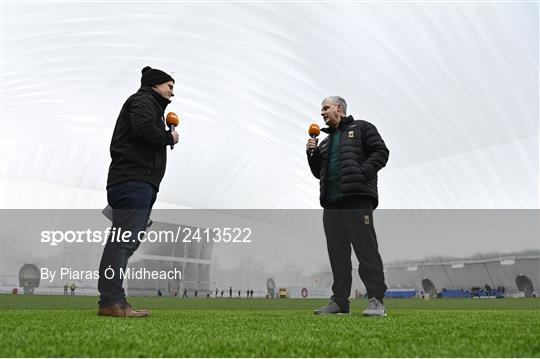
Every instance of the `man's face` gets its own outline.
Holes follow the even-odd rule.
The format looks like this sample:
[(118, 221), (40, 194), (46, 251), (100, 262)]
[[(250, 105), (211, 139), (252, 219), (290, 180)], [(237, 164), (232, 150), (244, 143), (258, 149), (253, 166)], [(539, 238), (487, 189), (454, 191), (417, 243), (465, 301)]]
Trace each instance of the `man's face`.
[(325, 100), (322, 105), (321, 111), (321, 115), (323, 118), (327, 126), (336, 128), (339, 124), (343, 115), (341, 106), (340, 104), (336, 104), (329, 100)]
[(173, 87), (174, 89), (174, 82), (172, 81), (168, 81), (168, 82), (156, 85), (153, 86), (153, 89), (157, 92), (163, 97), (169, 100), (170, 100), (170, 98), (174, 96)]

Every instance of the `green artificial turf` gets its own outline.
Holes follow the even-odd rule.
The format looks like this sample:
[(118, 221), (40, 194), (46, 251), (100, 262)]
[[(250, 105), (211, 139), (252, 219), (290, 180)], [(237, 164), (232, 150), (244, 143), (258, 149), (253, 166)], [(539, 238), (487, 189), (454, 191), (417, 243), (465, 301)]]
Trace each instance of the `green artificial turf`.
[(367, 304), (367, 300), (352, 300), (352, 316), (316, 316), (311, 313), (314, 308), (326, 304), (327, 300), (209, 299), (149, 298), (129, 298), (134, 307), (150, 309), (151, 318), (119, 318), (97, 317), (97, 297), (84, 297), (1, 295), (0, 300), (0, 356), (61, 357), (70, 356), (115, 357), (254, 357), (385, 357), (540, 357), (540, 299), (461, 299), (417, 300), (397, 299), (385, 301), (389, 315), (385, 318), (366, 318), (360, 314)]

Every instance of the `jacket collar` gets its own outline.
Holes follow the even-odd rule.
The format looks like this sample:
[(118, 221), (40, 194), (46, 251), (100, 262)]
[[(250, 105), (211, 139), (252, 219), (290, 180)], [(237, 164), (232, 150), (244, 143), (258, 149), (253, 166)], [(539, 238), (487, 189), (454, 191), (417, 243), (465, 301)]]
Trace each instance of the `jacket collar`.
[(145, 92), (151, 94), (152, 96), (158, 103), (164, 112), (169, 103), (171, 103), (171, 101), (163, 97), (157, 92), (150, 87), (146, 86), (142, 86), (139, 90), (141, 92)]
[[(353, 116), (351, 115), (345, 117), (342, 117), (337, 129), (341, 130), (345, 127), (352, 123), (354, 120)], [(333, 133), (337, 130), (336, 129), (332, 127), (327, 127), (320, 130), (328, 134)]]

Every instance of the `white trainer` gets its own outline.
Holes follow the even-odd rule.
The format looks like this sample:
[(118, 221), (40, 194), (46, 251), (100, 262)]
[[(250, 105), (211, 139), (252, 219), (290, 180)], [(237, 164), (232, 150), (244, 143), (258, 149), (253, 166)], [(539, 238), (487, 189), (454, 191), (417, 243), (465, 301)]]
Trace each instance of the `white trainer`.
[(373, 297), (369, 299), (369, 304), (367, 309), (363, 311), (363, 315), (365, 316), (378, 317), (383, 317), (387, 316), (387, 314), (384, 306), (379, 300), (374, 297)]

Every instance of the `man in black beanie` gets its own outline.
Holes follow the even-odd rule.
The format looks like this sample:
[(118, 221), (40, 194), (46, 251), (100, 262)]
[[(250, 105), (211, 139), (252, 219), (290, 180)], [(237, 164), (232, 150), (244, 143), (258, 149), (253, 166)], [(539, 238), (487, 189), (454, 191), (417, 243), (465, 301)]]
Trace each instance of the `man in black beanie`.
[(167, 131), (165, 126), (164, 112), (173, 95), (174, 79), (165, 72), (147, 66), (142, 71), (141, 88), (125, 102), (118, 117), (111, 141), (110, 150), (112, 160), (109, 169), (107, 185), (107, 194), (108, 202), (113, 211), (112, 229), (102, 255), (99, 270), (98, 288), (100, 295), (98, 315), (121, 317), (145, 317), (150, 314), (144, 310), (136, 310), (127, 302), (124, 289), (122, 285), (128, 261), (139, 245), (144, 236), (152, 207), (166, 168), (166, 146), (178, 143), (177, 131)]

